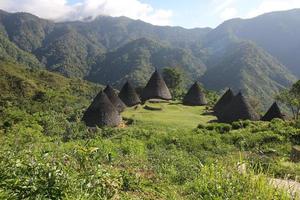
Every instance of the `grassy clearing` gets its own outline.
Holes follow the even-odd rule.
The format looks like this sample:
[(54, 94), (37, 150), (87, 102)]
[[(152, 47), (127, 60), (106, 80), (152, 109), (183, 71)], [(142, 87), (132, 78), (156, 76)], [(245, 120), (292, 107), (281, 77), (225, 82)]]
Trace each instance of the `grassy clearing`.
[[(162, 127), (166, 128), (167, 127), (177, 129), (177, 128), (188, 129), (196, 128), (198, 124), (203, 123), (201, 124), (206, 124), (214, 120), (216, 120), (215, 116), (210, 115), (206, 114), (205, 107), (203, 106), (199, 106), (193, 107), (189, 106), (185, 106), (176, 102), (168, 103), (147, 103), (143, 106), (139, 106), (136, 108), (129, 108), (123, 113), (123, 117), (132, 119), (135, 121), (135, 125), (141, 127), (145, 126), (149, 127), (151, 126)], [(151, 107), (163, 109), (160, 111), (154, 111), (143, 109), (146, 105)]]

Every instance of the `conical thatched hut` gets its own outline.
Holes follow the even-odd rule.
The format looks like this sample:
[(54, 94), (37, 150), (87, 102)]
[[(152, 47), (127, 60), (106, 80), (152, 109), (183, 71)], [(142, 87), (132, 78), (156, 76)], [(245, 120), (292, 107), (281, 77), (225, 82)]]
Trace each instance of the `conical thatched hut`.
[(121, 90), (119, 94), (120, 99), (127, 105), (125, 106), (131, 107), (141, 103), (141, 101), (133, 86), (128, 82), (127, 81)]
[(152, 75), (149, 81), (143, 91), (141, 97), (142, 97), (142, 101), (145, 101), (151, 99), (156, 99), (171, 100), (172, 98), (171, 94), (165, 82), (162, 77), (157, 70), (152, 74)]
[(230, 123), (235, 121), (242, 120), (252, 120), (254, 121), (259, 120), (260, 117), (259, 116), (252, 107), (247, 100), (242, 94), (242, 93), (237, 94), (232, 100), (226, 107), (227, 108), (222, 109), (217, 117), (220, 122)]
[(82, 119), (86, 124), (86, 125), (90, 127), (94, 127), (99, 126), (99, 127), (108, 126), (114, 127), (119, 125), (121, 123), (122, 119), (119, 113), (110, 101), (106, 94), (102, 91), (94, 98), (94, 99), (90, 106), (89, 107), (84, 114), (83, 118)]
[(105, 93), (113, 105), (114, 105), (118, 112), (120, 112), (120, 113), (124, 111), (126, 107), (126, 106), (123, 102), (118, 96), (115, 92), (113, 88), (109, 85), (107, 85), (107, 86), (104, 90)]
[(216, 114), (217, 113), (223, 109), (231, 102), (234, 97), (234, 94), (232, 90), (230, 89), (228, 89), (224, 94), (218, 101), (213, 108), (213, 110)]
[(198, 82), (195, 82), (191, 87), (185, 96), (183, 100), (183, 104), (185, 105), (192, 106), (199, 106), (206, 105), (207, 103), (204, 92), (202, 90)]
[(263, 117), (260, 119), (263, 121), (270, 121), (276, 118), (283, 119), (284, 119), (284, 116), (281, 111), (279, 107), (275, 101), (273, 104)]

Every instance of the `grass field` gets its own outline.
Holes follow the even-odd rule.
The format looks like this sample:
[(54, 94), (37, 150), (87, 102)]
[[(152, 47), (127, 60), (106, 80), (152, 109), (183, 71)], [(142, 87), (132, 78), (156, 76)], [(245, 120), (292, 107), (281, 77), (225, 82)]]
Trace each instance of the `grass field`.
[[(185, 106), (176, 102), (169, 103), (147, 103), (144, 105), (140, 105), (134, 108), (129, 108), (122, 114), (124, 118), (129, 118), (134, 120), (137, 126), (145, 126), (150, 127), (148, 126), (167, 127), (176, 129), (179, 128), (187, 128), (189, 129), (196, 128), (198, 124), (206, 124), (215, 120), (216, 120), (216, 117), (210, 114), (206, 114), (207, 112), (204, 106), (194, 106), (196, 107), (189, 106)], [(143, 107), (148, 106), (155, 108), (159, 108), (162, 110), (158, 111), (148, 110)]]

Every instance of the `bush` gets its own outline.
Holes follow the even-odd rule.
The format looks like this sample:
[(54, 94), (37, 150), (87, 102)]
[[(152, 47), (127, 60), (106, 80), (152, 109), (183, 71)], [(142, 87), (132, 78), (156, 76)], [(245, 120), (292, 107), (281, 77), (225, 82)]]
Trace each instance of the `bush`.
[(211, 130), (211, 131), (213, 130), (220, 133), (226, 133), (231, 131), (232, 127), (230, 124), (220, 123), (214, 123), (210, 124), (207, 126), (206, 127), (207, 130)]
[(12, 159), (8, 160), (2, 157), (2, 161), (0, 165), (0, 184), (6, 191), (11, 198), (24, 199), (62, 199), (65, 195), (68, 179), (66, 175), (58, 165), (54, 164), (45, 164), (39, 161), (33, 161), (25, 162), (27, 161), (16, 159), (18, 160)]
[(251, 124), (251, 121), (247, 120), (245, 121), (240, 121), (232, 122), (232, 127), (234, 130), (246, 128)]

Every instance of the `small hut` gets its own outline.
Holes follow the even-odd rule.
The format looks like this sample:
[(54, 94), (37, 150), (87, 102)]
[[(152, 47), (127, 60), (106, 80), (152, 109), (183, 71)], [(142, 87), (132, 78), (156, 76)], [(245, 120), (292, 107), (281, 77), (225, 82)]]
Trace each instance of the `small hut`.
[(93, 101), (84, 114), (83, 118), (82, 119), (86, 124), (86, 125), (90, 127), (94, 127), (99, 126), (99, 127), (108, 126), (114, 127), (120, 125), (122, 119), (119, 113), (112, 103), (110, 101), (106, 94), (102, 91), (94, 98), (94, 100)]
[(229, 123), (240, 120), (250, 120), (255, 121), (259, 120), (260, 117), (259, 116), (252, 107), (248, 101), (242, 94), (243, 93), (238, 93), (227, 106), (221, 111), (217, 117), (220, 122)]
[(200, 106), (207, 105), (207, 103), (204, 92), (202, 90), (198, 82), (195, 82), (191, 87), (185, 96), (183, 100), (183, 104), (185, 105), (192, 106)]
[(234, 97), (234, 94), (232, 90), (230, 89), (228, 89), (218, 101), (213, 108), (213, 110), (216, 114), (220, 112), (223, 109), (231, 102)]
[(141, 101), (133, 86), (127, 81), (121, 90), (119, 94), (119, 98), (127, 105), (125, 106), (131, 107), (141, 103)]
[(124, 111), (126, 107), (126, 106), (123, 102), (118, 96), (115, 92), (115, 90), (109, 85), (108, 84), (104, 90), (105, 93), (113, 105), (114, 105), (118, 112), (120, 112), (120, 113)]
[(172, 98), (171, 94), (165, 82), (162, 77), (157, 70), (152, 74), (152, 75), (149, 81), (143, 91), (141, 97), (142, 97), (142, 101), (145, 101), (151, 99), (158, 99), (167, 100), (171, 100)]
[(263, 117), (260, 119), (263, 121), (270, 121), (276, 118), (283, 119), (284, 119), (284, 116), (281, 111), (277, 103), (275, 101), (273, 104)]

